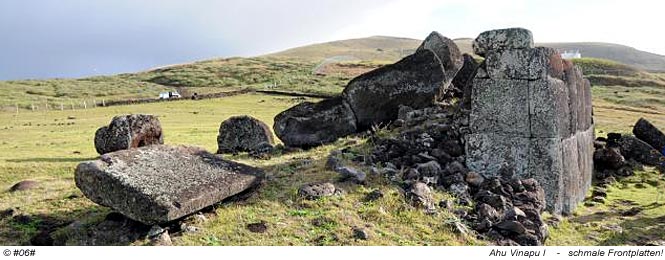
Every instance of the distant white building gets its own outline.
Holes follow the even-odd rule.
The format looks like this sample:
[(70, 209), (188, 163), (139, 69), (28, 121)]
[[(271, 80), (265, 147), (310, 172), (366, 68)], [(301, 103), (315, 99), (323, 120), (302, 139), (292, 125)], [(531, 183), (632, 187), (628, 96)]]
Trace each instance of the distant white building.
[(571, 51), (566, 50), (566, 51), (561, 52), (561, 57), (564, 59), (573, 59), (580, 58), (582, 57), (580, 52), (579, 50)]

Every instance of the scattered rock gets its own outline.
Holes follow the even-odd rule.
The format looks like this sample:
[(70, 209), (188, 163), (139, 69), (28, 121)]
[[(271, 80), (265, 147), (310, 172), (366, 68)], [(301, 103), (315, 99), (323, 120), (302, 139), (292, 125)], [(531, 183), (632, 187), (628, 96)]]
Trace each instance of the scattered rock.
[(276, 135), (288, 146), (308, 148), (336, 141), (340, 137), (349, 135), (357, 131), (355, 116), (348, 103), (340, 97), (324, 100), (317, 103), (307, 102), (301, 103), (278, 114), (274, 120), (274, 130)]
[(520, 222), (512, 220), (505, 220), (495, 225), (496, 228), (516, 234), (521, 235), (526, 233), (527, 231), (526, 229)]
[(9, 192), (25, 191), (26, 190), (33, 189), (37, 187), (39, 183), (37, 181), (29, 180), (25, 180), (17, 183), (10, 187)]
[(326, 217), (317, 217), (311, 221), (311, 224), (317, 227), (322, 227), (336, 225), (337, 223), (336, 221), (330, 218)]
[(517, 207), (513, 207), (504, 214), (504, 220), (514, 220), (516, 221), (526, 218), (526, 214), (522, 210)]
[(12, 208), (8, 208), (10, 209), (7, 209), (0, 211), (0, 219), (2, 219), (15, 216), (16, 212), (16, 210)]
[(269, 160), (275, 150), (274, 146), (267, 142), (261, 142), (256, 146), (252, 149), (250, 149), (249, 154), (250, 156), (255, 158)]
[(247, 229), (252, 232), (257, 233), (263, 233), (267, 231), (268, 227), (265, 221), (259, 221), (261, 222), (247, 224)]
[(150, 238), (150, 242), (149, 244), (153, 246), (171, 246), (173, 245), (168, 231), (164, 230), (165, 231), (156, 236)]
[(371, 201), (375, 201), (384, 197), (384, 195), (382, 191), (377, 189), (372, 191), (365, 196), (364, 201), (370, 202)]
[(494, 208), (489, 205), (484, 203), (481, 203), (476, 206), (476, 211), (480, 219), (487, 219), (491, 221), (495, 221), (499, 220), (499, 213)]
[(301, 197), (308, 199), (319, 199), (319, 198), (332, 196), (337, 194), (337, 190), (334, 184), (327, 182), (322, 183), (313, 183), (304, 185), (299, 188), (298, 193)]
[(75, 176), (76, 185), (86, 197), (99, 204), (108, 206), (130, 218), (148, 224), (163, 223), (180, 218), (258, 185), (264, 175), (261, 170), (241, 164), (224, 160), (198, 147), (156, 145), (135, 149), (119, 151), (103, 155), (99, 160), (84, 162), (77, 166)]
[(607, 147), (609, 148), (604, 148), (598, 149), (593, 153), (594, 164), (599, 170), (608, 169), (615, 170), (620, 168), (626, 164), (626, 160), (625, 159), (619, 150), (619, 148), (611, 147)]
[(426, 210), (433, 210), (434, 208), (433, 196), (431, 190), (425, 183), (419, 182), (414, 182), (407, 191), (406, 196), (410, 201), (412, 205), (423, 208)]
[(479, 187), (484, 181), (484, 177), (476, 172), (472, 171), (469, 171), (466, 176), (465, 181), (470, 185), (474, 187)]
[(416, 169), (420, 174), (420, 176), (425, 177), (430, 177), (437, 176), (441, 174), (441, 166), (435, 161), (428, 161), (428, 162), (420, 164), (418, 164)]
[(132, 114), (133, 115), (118, 116), (114, 117), (109, 125), (100, 128), (96, 131), (94, 141), (96, 150), (100, 154), (104, 154), (116, 151), (164, 143), (161, 125), (157, 117), (152, 115)]
[(269, 127), (261, 121), (255, 118), (248, 116), (234, 116), (222, 122), (219, 129), (219, 134), (217, 138), (218, 148), (217, 153), (232, 153), (256, 151), (259, 149), (265, 149), (266, 147), (258, 146), (266, 144), (272, 149), (272, 145), (274, 144), (273, 135)]
[(337, 169), (334, 170), (341, 175), (341, 179), (345, 181), (348, 180), (361, 184), (365, 182), (367, 175), (362, 171), (361, 171), (349, 166), (343, 166), (335, 168)]
[(368, 240), (369, 238), (369, 234), (366, 229), (355, 227), (353, 229), (353, 236), (355, 239), (362, 240)]
[(34, 236), (30, 239), (30, 244), (33, 246), (53, 246), (54, 244), (54, 240), (49, 231), (43, 230), (36, 235)]

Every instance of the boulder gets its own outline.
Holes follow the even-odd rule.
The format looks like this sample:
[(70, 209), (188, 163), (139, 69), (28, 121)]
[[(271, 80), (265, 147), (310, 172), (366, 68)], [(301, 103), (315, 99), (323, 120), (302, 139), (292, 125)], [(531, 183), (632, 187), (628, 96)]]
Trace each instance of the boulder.
[(478, 62), (470, 55), (465, 53), (463, 56), (463, 65), (456, 75), (452, 82), (453, 86), (460, 91), (455, 96), (459, 98), (462, 98), (462, 102), (466, 108), (470, 108), (472, 83), (474, 77), (479, 66)]
[(439, 58), (444, 69), (447, 81), (446, 85), (450, 83), (455, 77), (457, 73), (463, 66), (465, 62), (458, 47), (454, 42), (454, 41), (434, 31), (425, 39), (417, 49), (418, 50), (425, 50), (423, 49), (431, 50)]
[(636, 137), (652, 146), (654, 148), (664, 154), (665, 154), (665, 134), (644, 118), (640, 118), (635, 125), (633, 129), (633, 133)]
[(633, 159), (643, 164), (651, 166), (665, 167), (665, 156), (657, 150), (647, 143), (633, 136), (623, 135), (619, 141), (619, 143), (621, 154), (627, 158)]
[(96, 132), (94, 141), (96, 150), (99, 154), (103, 154), (121, 150), (157, 144), (163, 144), (163, 137), (161, 125), (157, 117), (152, 115), (136, 114), (130, 114), (132, 115), (117, 116), (112, 119), (110, 125), (99, 128)]
[(286, 110), (278, 114), (274, 120), (274, 130), (276, 134), (285, 145), (293, 147), (303, 147), (307, 148), (333, 142), (339, 138), (357, 132), (356, 119), (348, 103), (340, 97), (336, 97), (315, 103), (311, 102), (304, 102)]
[(94, 202), (111, 208), (134, 220), (150, 225), (172, 221), (193, 213), (253, 187), (260, 183), (263, 173), (260, 169), (225, 160), (198, 147), (156, 145), (135, 149), (119, 151), (103, 155), (98, 160), (83, 162), (77, 166), (75, 176), (76, 185), (86, 197)]
[(31, 180), (25, 180), (17, 183), (10, 187), (9, 192), (13, 192), (29, 190), (37, 187), (39, 183), (39, 182)]
[(218, 148), (217, 153), (232, 153), (256, 151), (265, 148), (260, 146), (265, 144), (272, 145), (274, 144), (273, 136), (269, 127), (261, 121), (255, 118), (248, 116), (234, 116), (222, 122), (219, 129), (219, 134), (217, 138)]
[(508, 28), (506, 29), (502, 29), (487, 31), (480, 34), (473, 42), (473, 49), (474, 53), (480, 56), (485, 57), (486, 54), (491, 51), (500, 51), (508, 49), (519, 49), (534, 48), (533, 34), (529, 30), (521, 28)]
[(303, 185), (299, 188), (298, 193), (301, 197), (308, 199), (318, 199), (323, 197), (327, 197), (335, 195), (339, 193), (339, 192), (333, 183), (325, 182), (323, 183), (312, 183)]
[(412, 55), (406, 57), (394, 64), (388, 65), (361, 75), (353, 79), (343, 91), (344, 99), (348, 102), (356, 117), (359, 130), (367, 129), (376, 124), (385, 123), (397, 119), (400, 105), (404, 105), (416, 109), (420, 109), (432, 105), (444, 93), (450, 82), (445, 73), (442, 63), (435, 53), (427, 49), (417, 51)]

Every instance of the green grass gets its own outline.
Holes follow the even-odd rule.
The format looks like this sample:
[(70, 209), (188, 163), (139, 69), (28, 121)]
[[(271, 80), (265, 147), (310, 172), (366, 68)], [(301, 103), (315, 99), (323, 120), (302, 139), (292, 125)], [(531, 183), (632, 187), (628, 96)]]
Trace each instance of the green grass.
[[(91, 225), (102, 220), (109, 210), (86, 199), (74, 185), (73, 176), (75, 166), (82, 161), (97, 158), (93, 143), (94, 130), (107, 123), (115, 114), (146, 113), (159, 115), (167, 144), (188, 144), (200, 146), (212, 151), (216, 150), (216, 136), (220, 122), (233, 115), (249, 114), (271, 125), (275, 114), (295, 104), (293, 98), (248, 94), (221, 99), (198, 101), (186, 101), (100, 108), (71, 111), (21, 112), (17, 119), (13, 113), (0, 113), (0, 122), (6, 127), (0, 128), (0, 176), (0, 209), (19, 208), (19, 213), (31, 217), (29, 223), (18, 223), (10, 218), (0, 220), (0, 244), (25, 245), (43, 223), (66, 224), (76, 220)], [(406, 205), (400, 189), (376, 178), (366, 187), (350, 184), (341, 184), (346, 195), (315, 201), (305, 201), (296, 196), (297, 188), (306, 182), (335, 180), (336, 173), (323, 170), (325, 158), (331, 149), (340, 146), (348, 140), (340, 140), (338, 143), (303, 152), (276, 157), (269, 161), (249, 159), (246, 154), (230, 158), (265, 169), (268, 174), (268, 184), (246, 202), (223, 205), (215, 209), (216, 217), (200, 225), (200, 232), (172, 238), (177, 245), (343, 245), (450, 245), (483, 244), (473, 238), (454, 234), (447, 223), (454, 218), (449, 212), (430, 217), (419, 210)], [(40, 181), (40, 185), (33, 190), (10, 193), (6, 191), (14, 183), (27, 179)], [(249, 233), (244, 225), (260, 220), (268, 221), (269, 231), (263, 234)], [(369, 228), (372, 238), (368, 241), (356, 241), (351, 235), (353, 226), (363, 226)], [(371, 203), (363, 202), (362, 198), (373, 189), (381, 189), (386, 196), (382, 199)], [(320, 227), (312, 225), (312, 220), (322, 216), (334, 221)], [(436, 192), (437, 199), (449, 196), (442, 192)], [(57, 233), (59, 237), (67, 236), (65, 230)], [(132, 244), (142, 244), (147, 241), (137, 241)]]

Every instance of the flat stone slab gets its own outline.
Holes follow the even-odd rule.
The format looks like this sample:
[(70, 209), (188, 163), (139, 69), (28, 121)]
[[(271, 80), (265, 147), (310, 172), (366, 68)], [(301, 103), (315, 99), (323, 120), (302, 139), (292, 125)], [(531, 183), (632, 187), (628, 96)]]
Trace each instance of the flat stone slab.
[(198, 211), (257, 185), (264, 173), (259, 169), (238, 163), (225, 160), (198, 147), (156, 145), (119, 151), (102, 155), (99, 160), (83, 162), (77, 166), (75, 174), (76, 185), (86, 197), (98, 204), (110, 207), (130, 218), (150, 225), (172, 221)]

